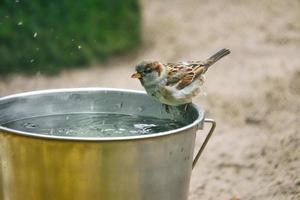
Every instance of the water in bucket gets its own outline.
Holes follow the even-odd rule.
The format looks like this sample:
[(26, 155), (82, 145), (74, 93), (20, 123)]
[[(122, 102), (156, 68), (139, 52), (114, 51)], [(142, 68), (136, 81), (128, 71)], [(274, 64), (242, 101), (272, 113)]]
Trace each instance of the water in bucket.
[(81, 113), (79, 114), (64, 114), (43, 116), (21, 119), (2, 124), (2, 126), (16, 130), (47, 135), (78, 137), (115, 137), (130, 136), (143, 135), (157, 133), (179, 128), (185, 125), (183, 122), (167, 119), (163, 119), (151, 117), (120, 114), (104, 113)]

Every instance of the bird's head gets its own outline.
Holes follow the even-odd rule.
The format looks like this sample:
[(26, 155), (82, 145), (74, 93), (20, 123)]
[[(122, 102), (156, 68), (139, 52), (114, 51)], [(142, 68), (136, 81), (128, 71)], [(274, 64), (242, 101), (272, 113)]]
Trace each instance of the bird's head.
[(166, 71), (165, 66), (159, 62), (157, 61), (144, 61), (140, 63), (135, 67), (136, 73), (132, 74), (131, 78), (137, 78), (141, 81), (142, 85), (149, 85), (154, 84), (158, 82), (164, 78)]

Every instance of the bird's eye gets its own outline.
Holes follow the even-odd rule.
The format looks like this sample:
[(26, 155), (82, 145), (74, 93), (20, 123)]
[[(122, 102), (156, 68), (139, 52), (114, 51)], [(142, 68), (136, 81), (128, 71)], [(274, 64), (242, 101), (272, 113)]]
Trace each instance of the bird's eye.
[(152, 70), (149, 68), (147, 68), (143, 71), (146, 73), (150, 73)]

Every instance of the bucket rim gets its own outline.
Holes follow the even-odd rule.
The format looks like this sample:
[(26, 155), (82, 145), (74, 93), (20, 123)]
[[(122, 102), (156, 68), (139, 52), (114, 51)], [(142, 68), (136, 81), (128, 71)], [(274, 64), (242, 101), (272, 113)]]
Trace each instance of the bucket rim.
[[(80, 141), (123, 141), (143, 139), (147, 139), (161, 137), (170, 135), (180, 133), (195, 127), (197, 129), (202, 126), (204, 119), (204, 111), (196, 105), (192, 103), (192, 107), (197, 111), (198, 116), (193, 122), (189, 124), (179, 128), (152, 134), (144, 135), (131, 136), (113, 137), (83, 137), (61, 136), (47, 135), (35, 133), (26, 132), (4, 127), (0, 125), (0, 132), (9, 133), (21, 136), (31, 137), (36, 138), (54, 140)], [(73, 88), (51, 89), (39, 90), (19, 93), (6, 96), (0, 98), (0, 102), (4, 100), (34, 95), (45, 94), (57, 93), (66, 92), (86, 92), (93, 91), (91, 92), (103, 91), (107, 91), (122, 92), (138, 94), (143, 95), (147, 95), (146, 91), (126, 89), (112, 88), (86, 87), (83, 87), (81, 88)]]

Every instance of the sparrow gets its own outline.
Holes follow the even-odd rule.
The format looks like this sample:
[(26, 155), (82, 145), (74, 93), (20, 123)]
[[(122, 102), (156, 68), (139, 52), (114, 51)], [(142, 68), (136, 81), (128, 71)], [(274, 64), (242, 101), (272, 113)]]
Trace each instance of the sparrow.
[(166, 110), (168, 110), (168, 106), (174, 106), (185, 105), (185, 111), (187, 107), (192, 101), (192, 98), (200, 93), (200, 87), (204, 82), (204, 75), (207, 71), (209, 67), (222, 58), (230, 53), (230, 49), (222, 49), (205, 60), (203, 61), (192, 61), (173, 63), (168, 63), (164, 64), (158, 61), (143, 61), (135, 67), (135, 73), (130, 77), (139, 79), (147, 94), (151, 96), (166, 106)]

